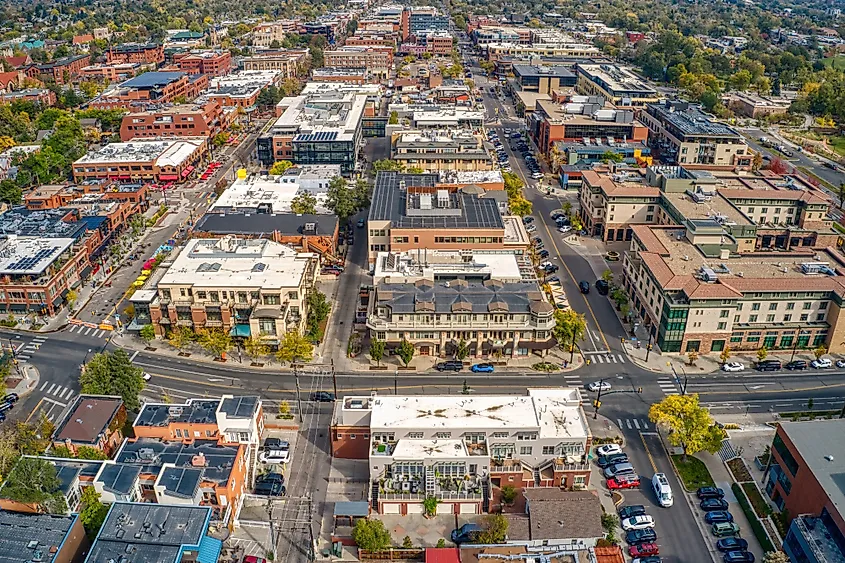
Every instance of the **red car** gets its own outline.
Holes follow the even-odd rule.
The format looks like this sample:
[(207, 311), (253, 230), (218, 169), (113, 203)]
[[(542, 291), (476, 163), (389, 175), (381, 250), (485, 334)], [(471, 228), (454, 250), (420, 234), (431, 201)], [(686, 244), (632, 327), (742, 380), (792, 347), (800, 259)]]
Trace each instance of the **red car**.
[(639, 487), (640, 483), (639, 478), (624, 479), (610, 478), (606, 482), (608, 489), (612, 490), (617, 489), (626, 489)]
[(632, 545), (629, 548), (629, 553), (632, 558), (659, 555), (659, 548), (657, 544), (653, 543), (646, 543), (642, 544)]

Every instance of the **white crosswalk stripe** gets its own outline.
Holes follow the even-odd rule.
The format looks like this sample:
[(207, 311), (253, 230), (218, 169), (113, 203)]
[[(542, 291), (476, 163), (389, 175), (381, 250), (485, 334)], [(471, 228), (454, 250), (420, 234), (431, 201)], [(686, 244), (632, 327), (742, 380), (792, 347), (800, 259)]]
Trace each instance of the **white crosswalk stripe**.
[(72, 325), (69, 330), (69, 333), (73, 333), (78, 329), (80, 325)]
[(52, 394), (54, 390), (57, 386), (55, 383), (53, 383), (47, 392), (48, 394)]
[(50, 382), (49, 381), (45, 381), (39, 389), (41, 391), (43, 391), (47, 386)]
[(620, 429), (624, 429), (624, 427), (633, 430), (648, 430), (650, 426), (648, 421), (644, 419), (624, 419), (618, 418), (617, 423)]
[(634, 419), (633, 422), (634, 425), (639, 431), (640, 427), (639, 423), (637, 419)]
[(598, 363), (625, 363), (625, 360), (622, 354), (617, 355), (613, 354), (604, 353), (601, 355), (594, 353), (585, 353), (589, 359)]
[(47, 340), (48, 337), (41, 336), (37, 336), (32, 339), (36, 342), (41, 343), (42, 343)]
[(66, 394), (70, 393), (71, 391), (71, 389), (69, 388), (65, 388), (58, 396), (60, 397), (58, 398), (64, 399)]
[(667, 395), (675, 395), (679, 394), (677, 387), (673, 379), (669, 378), (658, 378), (658, 384), (661, 390)]
[(84, 330), (84, 335), (88, 336), (92, 329), (92, 327), (86, 327), (85, 332)]

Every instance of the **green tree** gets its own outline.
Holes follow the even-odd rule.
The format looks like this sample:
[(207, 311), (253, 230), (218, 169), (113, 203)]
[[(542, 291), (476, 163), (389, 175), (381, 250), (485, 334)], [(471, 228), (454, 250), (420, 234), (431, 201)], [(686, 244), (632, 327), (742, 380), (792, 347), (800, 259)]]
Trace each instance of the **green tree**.
[(82, 369), (79, 379), (82, 393), (98, 395), (114, 395), (122, 398), (127, 409), (131, 411), (136, 411), (140, 408), (139, 395), (145, 386), (142, 369), (132, 364), (127, 352), (121, 349), (117, 349), (113, 352), (96, 353)]
[(294, 166), (293, 163), (287, 160), (282, 160), (280, 161), (276, 161), (270, 169), (268, 174), (275, 175), (281, 175), (285, 173), (288, 169)]
[(771, 551), (766, 553), (761, 563), (790, 563), (789, 557), (782, 551)]
[(371, 188), (370, 184), (362, 178), (356, 180), (353, 190), (353, 195), (357, 209), (360, 210), (367, 208), (370, 204)]
[(411, 549), (413, 548), (413, 544), (411, 538), (407, 535), (403, 538), (403, 542), (402, 547), (405, 549)]
[(616, 152), (612, 151), (606, 151), (601, 155), (600, 160), (605, 163), (621, 163), (624, 159), (622, 155)]
[(390, 112), (389, 119), (389, 124), (391, 125), (395, 125), (399, 123), (399, 116), (398, 111), (394, 110)]
[(609, 269), (605, 269), (600, 278), (609, 284), (613, 284), (614, 278), (613, 272)]
[(725, 436), (725, 431), (715, 424), (707, 408), (701, 407), (699, 403), (699, 398), (696, 393), (686, 395), (671, 395), (666, 397), (659, 403), (653, 404), (649, 411), (649, 418), (653, 423), (662, 425), (669, 430), (668, 437), (669, 443), (682, 448), (685, 462), (687, 455), (691, 455), (701, 451), (715, 453), (719, 450), (722, 440)]
[(353, 215), (359, 210), (358, 203), (355, 192), (349, 186), (347, 182), (344, 178), (338, 176), (330, 181), (327, 194), (326, 206), (343, 222)]
[(385, 353), (385, 342), (372, 337), (370, 344), (370, 348), (369, 351), (371, 359), (376, 362), (379, 367)]
[(177, 349), (182, 354), (184, 351), (193, 341), (196, 335), (187, 327), (183, 326), (178, 326), (169, 333), (166, 339), (167, 343)]
[(76, 455), (74, 457), (78, 459), (93, 460), (104, 460), (109, 458), (102, 450), (89, 446), (79, 446), (76, 451)]
[(469, 347), (467, 342), (462, 338), (458, 343), (455, 355), (458, 360), (463, 361), (468, 357), (469, 353)]
[(294, 331), (288, 331), (284, 336), (280, 342), (276, 356), (279, 362), (283, 364), (286, 362), (291, 366), (296, 363), (311, 362), (313, 355), (313, 346), (311, 342), (299, 333)]
[(67, 293), (65, 298), (69, 309), (73, 310), (78, 299), (78, 294), (75, 290), (71, 289)]
[(759, 362), (760, 362), (764, 361), (767, 357), (768, 356), (768, 352), (767, 348), (764, 346), (757, 350), (757, 357)]
[(397, 350), (397, 353), (404, 364), (407, 367), (410, 363), (415, 353), (415, 349), (414, 345), (405, 339), (403, 339), (400, 344)]
[(507, 505), (510, 505), (514, 503), (517, 496), (517, 491), (515, 487), (511, 485), (506, 485), (501, 488), (501, 494), (502, 502)]
[(87, 486), (83, 491), (81, 497), (82, 510), (80, 511), (79, 516), (87, 535), (89, 539), (93, 540), (97, 536), (109, 510), (109, 507), (100, 501), (101, 495), (93, 486)]
[(232, 338), (228, 331), (217, 329), (203, 329), (198, 332), (198, 343), (205, 349), (212, 354), (215, 359), (225, 359), (226, 354), (233, 346)]
[(278, 87), (272, 85), (261, 90), (257, 99), (257, 105), (266, 109), (276, 106), (283, 97), (281, 92)]
[(327, 319), (331, 310), (331, 306), (327, 299), (325, 294), (318, 290), (314, 289), (308, 296), (307, 301), (308, 312), (307, 321), (307, 332), (309, 337), (316, 340), (322, 340), (322, 333), (321, 324)]
[(828, 350), (827, 349), (823, 344), (821, 344), (813, 351), (814, 355), (817, 360), (819, 359), (826, 354)]
[(559, 346), (567, 348), (572, 345), (578, 340), (583, 339), (586, 334), (587, 326), (585, 315), (577, 312), (571, 309), (565, 310), (556, 309), (554, 313), (555, 325), (553, 332)]
[(275, 39), (270, 43), (269, 48), (275, 50), (281, 49), (281, 45), (279, 41)]
[(230, 137), (230, 134), (227, 132), (221, 132), (217, 134), (212, 138), (212, 145), (217, 148), (221, 148), (226, 144)]
[(316, 198), (308, 192), (302, 192), (295, 196), (291, 201), (291, 212), (298, 214), (315, 214), (317, 202)]
[(378, 172), (379, 171), (395, 171), (400, 172), (404, 170), (404, 165), (400, 162), (388, 159), (381, 159), (373, 162), (373, 169)]
[(729, 346), (725, 346), (721, 352), (720, 355), (720, 360), (722, 364), (725, 364), (731, 356), (731, 350)]
[(391, 546), (391, 536), (389, 531), (385, 528), (384, 524), (381, 520), (375, 519), (371, 520), (367, 519), (359, 519), (355, 524), (352, 533), (352, 537), (359, 549), (375, 552), (387, 549)]
[(523, 197), (519, 197), (511, 200), (509, 200), (509, 206), (510, 212), (514, 215), (522, 217), (532, 214), (533, 207), (532, 203)]
[(53, 514), (63, 514), (67, 512), (67, 503), (60, 489), (61, 482), (58, 477), (55, 465), (43, 459), (35, 457), (22, 457), (10, 473), (2, 489), (3, 497), (17, 502), (34, 505), (39, 512)]
[(155, 330), (152, 324), (146, 324), (140, 329), (139, 334), (140, 338), (144, 341), (146, 347), (149, 347), (150, 343), (155, 339)]
[(482, 530), (478, 534), (476, 543), (485, 544), (491, 544), (502, 543), (506, 540), (509, 523), (503, 514), (499, 513), (495, 514), (489, 514), (481, 519)]
[(270, 350), (269, 346), (260, 338), (255, 336), (253, 336), (243, 342), (244, 350), (247, 356), (253, 363), (257, 362), (263, 357), (269, 354)]

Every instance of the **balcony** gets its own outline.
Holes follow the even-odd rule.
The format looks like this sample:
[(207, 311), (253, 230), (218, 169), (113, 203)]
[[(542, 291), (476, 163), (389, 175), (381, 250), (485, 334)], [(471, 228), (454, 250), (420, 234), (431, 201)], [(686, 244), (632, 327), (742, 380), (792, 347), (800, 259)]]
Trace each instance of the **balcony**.
[(590, 467), (589, 463), (566, 463), (565, 460), (557, 459), (553, 465), (555, 472), (573, 472), (590, 471)]
[(470, 456), (487, 456), (487, 447), (486, 443), (472, 443), (466, 442), (465, 445)]
[(395, 451), (396, 443), (391, 443), (373, 442), (371, 450), (371, 455), (376, 456), (392, 456), (394, 449)]
[(494, 473), (508, 473), (519, 472), (523, 470), (523, 467), (521, 462), (517, 460), (506, 460), (502, 461), (498, 461), (491, 465), (490, 470), (491, 474)]
[(223, 324), (222, 320), (206, 320), (204, 324), (205, 328), (220, 328), (224, 325)]

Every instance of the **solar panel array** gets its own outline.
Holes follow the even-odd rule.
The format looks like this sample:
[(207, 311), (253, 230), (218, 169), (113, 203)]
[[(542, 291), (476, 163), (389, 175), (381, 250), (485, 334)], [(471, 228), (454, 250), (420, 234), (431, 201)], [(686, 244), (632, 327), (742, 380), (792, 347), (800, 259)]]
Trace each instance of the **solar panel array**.
[(309, 134), (301, 134), (297, 135), (294, 141), (299, 142), (315, 142), (332, 141), (336, 140), (338, 134), (335, 130), (330, 132), (321, 132)]
[(39, 250), (35, 255), (26, 257), (14, 262), (10, 263), (5, 269), (10, 271), (14, 271), (18, 270), (23, 271), (27, 271), (31, 269), (44, 259), (49, 257), (54, 253), (59, 250), (60, 247), (56, 246), (52, 246), (52, 247)]

